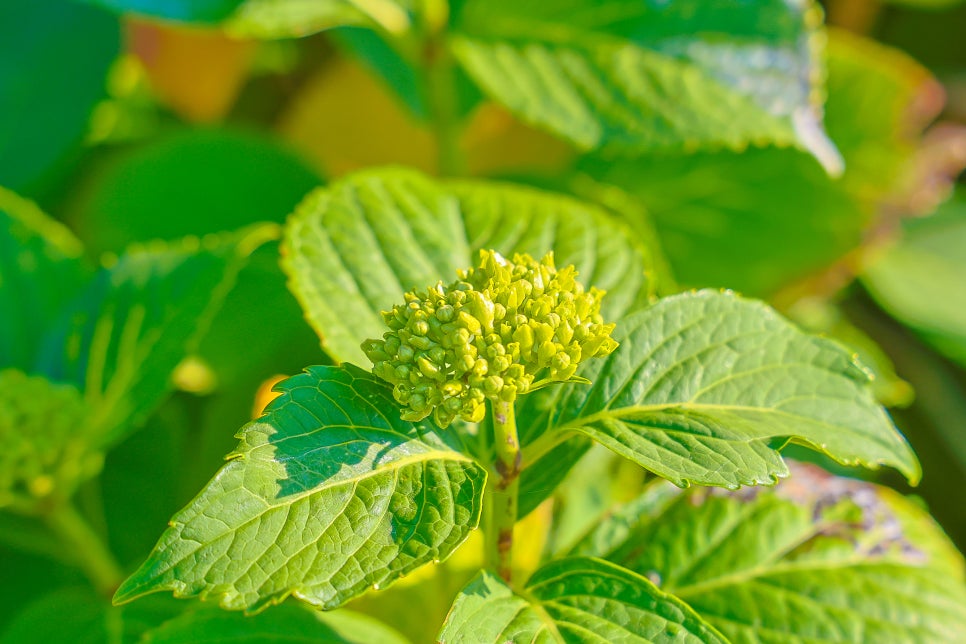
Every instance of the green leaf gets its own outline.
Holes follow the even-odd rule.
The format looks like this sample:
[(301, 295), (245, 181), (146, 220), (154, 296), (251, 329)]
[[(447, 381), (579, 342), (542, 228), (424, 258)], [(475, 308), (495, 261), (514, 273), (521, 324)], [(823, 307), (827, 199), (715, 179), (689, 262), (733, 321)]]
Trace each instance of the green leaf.
[(769, 296), (790, 282), (801, 279), (824, 268), (861, 243), (863, 229), (873, 213), (870, 206), (856, 202), (844, 189), (844, 183), (832, 181), (810, 157), (791, 149), (756, 149), (740, 153), (720, 152), (645, 158), (629, 161), (586, 160), (580, 167), (601, 182), (621, 187), (639, 199), (653, 223), (676, 276), (683, 285), (726, 287), (759, 297)]
[(31, 367), (45, 332), (88, 277), (87, 271), (81, 259), (83, 249), (80, 243), (67, 228), (43, 214), (34, 204), (0, 187), (0, 309), (6, 313), (0, 316), (0, 366), (27, 369)]
[(80, 144), (93, 108), (105, 93), (105, 81), (109, 67), (119, 52), (120, 31), (117, 19), (99, 9), (67, 0), (50, 0), (41, 3), (30, 0), (8, 0), (0, 4), (0, 105), (0, 185), (19, 190), (40, 188), (40, 182)]
[(866, 267), (861, 280), (875, 299), (886, 311), (913, 329), (944, 355), (966, 367), (966, 310), (963, 305), (966, 300), (966, 252), (966, 194), (959, 194), (931, 217), (911, 221), (906, 225), (904, 239)]
[(613, 526), (604, 523), (585, 539), (576, 552), (601, 556), (656, 581), (662, 589), (687, 602), (706, 620), (735, 642), (952, 642), (966, 639), (966, 600), (962, 557), (923, 510), (891, 490), (866, 483), (832, 476), (813, 466), (795, 465), (792, 476), (773, 489), (730, 493), (700, 489), (684, 494), (663, 483), (651, 485), (639, 499), (616, 512)]
[(134, 13), (170, 20), (206, 23), (216, 22), (229, 16), (244, 0), (81, 0), (88, 3), (98, 5), (117, 12)]
[(621, 321), (614, 336), (621, 346), (605, 360), (589, 361), (580, 373), (594, 383), (592, 387), (573, 385), (558, 389), (555, 397), (533, 403), (525, 401), (519, 417), (549, 432), (569, 431), (584, 434), (649, 470), (683, 487), (691, 483), (729, 487), (772, 483), (789, 473), (777, 450), (789, 440), (823, 452), (842, 464), (896, 467), (914, 484), (920, 477), (920, 467), (912, 451), (873, 396), (868, 374), (843, 347), (829, 340), (804, 334), (763, 304), (720, 292), (704, 291), (667, 298)]
[(401, 421), (389, 388), (356, 367), (315, 367), (278, 385), (282, 395), (268, 407), (266, 415), (244, 427), (239, 448), (229, 456), (229, 461), (195, 500), (175, 516), (150, 557), (119, 589), (115, 601), (123, 602), (158, 590), (173, 590), (176, 596), (216, 599), (223, 608), (256, 611), (291, 595), (325, 609), (332, 609), (372, 588), (384, 587), (422, 565), (447, 558), (479, 523), (486, 470), (451, 448), (425, 426)]
[(726, 287), (760, 297), (771, 296), (781, 288), (829, 267), (863, 242), (865, 230), (884, 202), (903, 201), (901, 172), (910, 162), (924, 124), (932, 113), (922, 107), (935, 104), (936, 83), (926, 70), (902, 53), (866, 40), (832, 31), (829, 46), (828, 100), (825, 120), (829, 133), (845, 159), (846, 171), (840, 179), (830, 178), (809, 155), (790, 149), (769, 148), (738, 153), (724, 151), (650, 157), (617, 162), (604, 158), (583, 160), (580, 168), (598, 181), (620, 187), (640, 200), (656, 229), (676, 275), (684, 285)]
[(170, 390), (169, 378), (177, 365), (198, 340), (250, 252), (278, 233), (275, 226), (263, 225), (235, 234), (170, 243), (157, 242), (129, 249), (112, 267), (102, 269), (44, 340), (35, 368), (54, 380), (71, 383), (82, 391), (91, 414), (87, 422), (102, 446), (115, 442), (144, 419)]
[(0, 633), (0, 644), (48, 644), (54, 642), (76, 642), (84, 644), (134, 644), (141, 641), (141, 637), (152, 628), (176, 615), (181, 607), (171, 598), (157, 598), (130, 606), (112, 607), (108, 601), (87, 588), (63, 587), (36, 600), (28, 605), (12, 619)]
[(267, 221), (281, 223), (306, 193), (323, 182), (294, 152), (267, 137), (226, 129), (190, 129), (164, 135), (112, 157), (96, 171), (89, 174), (79, 190), (80, 196), (72, 205), (70, 220), (75, 221), (78, 234), (91, 252), (119, 252), (129, 244), (156, 239), (174, 240), (190, 235), (201, 235), (239, 229), (246, 225)]
[(809, 333), (824, 335), (840, 342), (855, 352), (861, 362), (873, 375), (873, 390), (880, 403), (887, 407), (908, 407), (916, 396), (911, 384), (897, 375), (895, 366), (883, 347), (861, 328), (852, 323), (840, 306), (834, 303), (816, 298), (804, 298), (795, 303), (788, 312), (789, 317)]
[(527, 252), (538, 257), (553, 249), (557, 266), (575, 264), (583, 283), (608, 290), (601, 313), (609, 320), (646, 302), (654, 281), (647, 273), (647, 255), (620, 223), (614, 221), (603, 209), (570, 198), (521, 187), (477, 182), (435, 183), (419, 174), (405, 170), (378, 170), (358, 173), (309, 195), (288, 222), (283, 247), (283, 267), (310, 323), (322, 337), (324, 348), (336, 359), (368, 364), (359, 346), (365, 339), (381, 337), (386, 327), (380, 313), (401, 300), (404, 291), (454, 279), (457, 270), (477, 264), (479, 249), (494, 249), (504, 254)]
[(410, 28), (413, 20), (409, 3), (401, 0), (84, 0), (118, 12), (132, 13), (181, 22), (208, 24), (218, 23), (234, 37), (271, 39), (307, 36), (323, 30), (346, 25), (377, 26), (391, 33), (400, 34)]
[(405, 644), (406, 640), (390, 628), (367, 616), (342, 610), (327, 615), (289, 603), (273, 610), (253, 616), (225, 612), (214, 608), (204, 608), (190, 611), (147, 632), (140, 641), (144, 644), (220, 644), (226, 641), (257, 644), (269, 641), (281, 644), (303, 644), (307, 642), (322, 644)]
[(274, 38), (298, 37), (339, 26), (362, 26), (377, 27), (392, 34), (399, 35), (409, 30), (414, 20), (409, 2), (404, 0), (316, 0), (312, 3), (301, 0), (244, 0), (224, 26), (231, 34), (239, 37)]
[(506, 642), (686, 642), (726, 642), (721, 636), (684, 603), (659, 589), (646, 579), (627, 570), (597, 559), (579, 557), (554, 561), (537, 571), (527, 583), (524, 593), (516, 594), (501, 579), (484, 570), (458, 596), (438, 638), (441, 644), (469, 641), (498, 644)]
[(468, 0), (457, 18), (453, 49), (460, 62), (485, 91), (525, 121), (561, 135), (583, 149), (629, 154), (725, 147), (741, 150), (750, 144), (796, 145), (812, 151), (831, 171), (841, 171), (841, 159), (820, 128), (821, 108), (813, 102), (820, 89), (820, 9), (810, 2), (790, 3), (774, 0), (756, 3), (708, 5), (697, 0), (662, 2), (572, 0), (564, 3), (521, 2), (517, 0)]

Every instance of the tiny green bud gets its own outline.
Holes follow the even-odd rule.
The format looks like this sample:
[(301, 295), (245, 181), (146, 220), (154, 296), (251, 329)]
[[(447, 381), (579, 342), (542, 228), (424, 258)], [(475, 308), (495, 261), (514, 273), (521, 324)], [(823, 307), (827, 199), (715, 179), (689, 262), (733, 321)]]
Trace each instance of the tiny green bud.
[(486, 378), (484, 382), (484, 387), (487, 393), (492, 396), (498, 394), (504, 388), (504, 381), (500, 376), (494, 375)]
[(419, 336), (425, 336), (429, 331), (429, 324), (424, 320), (418, 320), (413, 323), (412, 328), (413, 333)]
[(444, 323), (452, 321), (455, 317), (455, 309), (450, 305), (446, 304), (437, 309), (436, 314), (437, 319)]
[(425, 357), (421, 357), (417, 359), (417, 364), (421, 373), (429, 378), (436, 378), (439, 374), (439, 368), (428, 359)]

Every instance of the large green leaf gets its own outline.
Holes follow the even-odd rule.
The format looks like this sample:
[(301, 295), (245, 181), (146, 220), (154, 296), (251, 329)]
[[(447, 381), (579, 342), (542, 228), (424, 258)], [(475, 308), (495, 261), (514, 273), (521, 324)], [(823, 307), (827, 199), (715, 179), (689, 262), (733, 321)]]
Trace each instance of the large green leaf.
[(520, 187), (472, 182), (436, 183), (415, 172), (403, 170), (379, 170), (359, 173), (309, 195), (288, 222), (283, 249), (283, 267), (310, 323), (322, 337), (324, 347), (334, 358), (368, 364), (359, 346), (365, 339), (382, 337), (385, 327), (380, 312), (401, 301), (403, 292), (455, 279), (456, 271), (476, 264), (479, 249), (494, 249), (502, 253), (527, 252), (539, 257), (553, 249), (557, 265), (576, 264), (582, 283), (609, 290), (601, 309), (608, 320), (645, 303), (652, 285), (643, 248), (630, 239), (630, 234), (601, 208), (563, 196)]
[(389, 387), (355, 367), (315, 367), (278, 385), (283, 394), (268, 407), (266, 415), (244, 427), (239, 448), (199, 496), (176, 515), (147, 561), (119, 589), (115, 600), (124, 602), (157, 590), (173, 590), (176, 595), (217, 599), (224, 608), (257, 610), (291, 595), (323, 608), (333, 608), (370, 589), (385, 586), (422, 565), (447, 558), (479, 523), (486, 470), (448, 446), (425, 426), (401, 421)]
[(236, 234), (170, 243), (157, 242), (131, 248), (111, 266), (101, 270), (46, 337), (34, 368), (52, 379), (73, 384), (82, 391), (91, 414), (87, 421), (101, 444), (111, 444), (142, 421), (169, 392), (171, 373), (200, 337), (249, 253), (278, 233), (276, 227), (265, 224)]
[(845, 158), (846, 170), (840, 179), (832, 179), (810, 156), (793, 149), (769, 148), (738, 153), (725, 151), (649, 157), (626, 161), (587, 158), (580, 167), (598, 181), (618, 186), (640, 200), (652, 220), (677, 277), (684, 285), (727, 287), (755, 296), (770, 296), (785, 285), (823, 270), (863, 242), (864, 232), (883, 202), (895, 199), (903, 186), (899, 176), (912, 156), (923, 125), (935, 108), (936, 84), (927, 71), (899, 51), (834, 31), (829, 44), (828, 100), (825, 121), (830, 134)]
[(91, 252), (121, 252), (128, 244), (157, 239), (175, 240), (190, 235), (201, 235), (239, 229), (246, 225), (268, 221), (281, 223), (306, 193), (323, 182), (294, 152), (267, 137), (229, 129), (183, 129), (157, 138), (119, 153), (87, 175), (71, 208), (69, 220), (75, 223), (77, 233)]
[(142, 636), (152, 628), (177, 615), (182, 607), (173, 599), (160, 597), (134, 605), (121, 607), (112, 607), (106, 599), (96, 594), (90, 588), (67, 586), (46, 594), (27, 605), (0, 631), (0, 644), (47, 644), (55, 642), (76, 642), (80, 644), (134, 644), (141, 641)]
[(438, 638), (441, 644), (465, 642), (502, 644), (506, 642), (686, 642), (690, 643), (726, 641), (684, 603), (659, 589), (646, 579), (625, 569), (597, 559), (578, 557), (554, 561), (537, 571), (528, 582), (523, 594), (516, 594), (501, 579), (486, 571), (480, 573), (458, 596)]
[(863, 282), (876, 300), (895, 317), (916, 331), (927, 341), (948, 357), (966, 367), (966, 283), (963, 278), (966, 273), (966, 195), (961, 193), (932, 216), (910, 222), (905, 228), (905, 238), (864, 269)]
[(326, 614), (288, 603), (273, 610), (253, 616), (225, 612), (214, 608), (204, 608), (190, 611), (148, 631), (139, 642), (143, 644), (220, 644), (225, 642), (259, 644), (266, 642), (281, 644), (304, 644), (308, 642), (319, 644), (406, 644), (406, 640), (390, 628), (367, 616), (342, 610)]
[(31, 367), (43, 335), (89, 275), (81, 259), (83, 247), (68, 229), (45, 215), (32, 203), (0, 187), (0, 311), (4, 312), (0, 317), (0, 368), (13, 367), (27, 370)]
[(656, 229), (677, 278), (685, 285), (727, 287), (755, 296), (769, 296), (783, 286), (826, 267), (861, 242), (863, 229), (872, 216), (870, 206), (859, 204), (844, 191), (841, 182), (835, 184), (812, 159), (792, 149), (762, 149), (740, 153), (720, 152), (685, 155), (612, 163), (602, 160), (583, 162), (583, 168), (599, 181), (624, 188), (640, 200)]
[(80, 143), (95, 105), (105, 94), (105, 82), (108, 70), (120, 48), (120, 29), (116, 19), (105, 11), (68, 0), (7, 0), (0, 4), (0, 108), (0, 185), (19, 190), (39, 188), (43, 178)]
[(621, 321), (614, 336), (621, 346), (605, 360), (589, 361), (579, 373), (594, 384), (558, 388), (553, 395), (523, 402), (518, 417), (536, 432), (576, 432), (590, 437), (653, 472), (683, 487), (692, 483), (730, 487), (773, 483), (788, 472), (778, 450), (788, 440), (819, 450), (844, 464), (895, 467), (914, 483), (921, 473), (915, 456), (872, 394), (868, 374), (845, 348), (829, 340), (804, 334), (765, 305), (726, 293), (703, 291), (670, 297)]
[(819, 60), (821, 12), (812, 2), (705, 3), (698, 0), (647, 1), (631, 0), (544, 2), (536, 0), (468, 0), (459, 14), (453, 48), (460, 62), (490, 95), (526, 121), (566, 137), (583, 149), (628, 153), (720, 147), (742, 149), (751, 144), (794, 144), (813, 151), (830, 169), (839, 170), (842, 161), (821, 130), (820, 105), (815, 104), (823, 76)]
[(815, 467), (797, 465), (791, 478), (772, 489), (727, 493), (705, 490), (683, 493), (662, 482), (649, 487), (641, 498), (616, 512), (613, 519), (600, 525), (575, 550), (580, 554), (602, 556), (652, 579), (664, 590), (685, 601), (710, 623), (735, 642), (954, 642), (966, 640), (966, 588), (963, 584), (963, 559), (921, 507), (887, 489), (854, 480), (833, 477)]

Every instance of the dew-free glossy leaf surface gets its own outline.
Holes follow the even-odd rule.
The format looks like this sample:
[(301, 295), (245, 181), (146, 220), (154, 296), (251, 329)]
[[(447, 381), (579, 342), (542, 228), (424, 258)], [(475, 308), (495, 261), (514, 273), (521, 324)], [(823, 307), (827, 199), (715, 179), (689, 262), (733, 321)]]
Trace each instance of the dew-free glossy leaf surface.
[(579, 374), (591, 380), (592, 386), (572, 385), (559, 389), (554, 397), (524, 406), (518, 415), (539, 431), (575, 431), (588, 436), (655, 473), (681, 486), (691, 483), (729, 487), (772, 483), (788, 471), (777, 450), (789, 439), (825, 453), (843, 464), (895, 467), (914, 483), (921, 475), (917, 459), (872, 394), (868, 374), (844, 347), (825, 339), (804, 334), (765, 305), (720, 292), (702, 291), (665, 298), (647, 309), (623, 319), (614, 336), (621, 346), (605, 360), (588, 361)]
[(479, 522), (486, 470), (450, 447), (426, 427), (402, 421), (388, 387), (356, 367), (314, 367), (278, 385), (282, 395), (268, 407), (266, 415), (243, 428), (240, 445), (206, 488), (175, 517), (147, 561), (120, 587), (115, 600), (126, 601), (156, 590), (173, 590), (178, 597), (199, 596), (218, 601), (224, 608), (257, 610), (292, 595), (322, 608), (331, 609), (370, 589), (385, 586), (422, 565), (447, 558)]
[(661, 482), (652, 485), (639, 499), (616, 511), (612, 520), (599, 526), (575, 550), (580, 554), (601, 556), (654, 580), (664, 590), (682, 599), (734, 642), (955, 642), (966, 638), (966, 589), (963, 585), (963, 558), (919, 506), (882, 487), (832, 476), (813, 466), (795, 465), (791, 477), (772, 489), (752, 489), (735, 493), (699, 489), (682, 493)]
[(198, 339), (229, 288), (248, 255), (278, 232), (274, 226), (257, 226), (239, 233), (170, 243), (158, 242), (132, 247), (110, 267), (100, 270), (45, 337), (35, 368), (55, 380), (72, 383), (82, 391), (91, 413), (88, 422), (103, 445), (114, 442), (144, 419), (170, 390), (170, 374)]
[(0, 313), (0, 367), (15, 367), (25, 370), (31, 367), (43, 335), (89, 275), (81, 259), (83, 249), (80, 243), (67, 228), (43, 214), (36, 205), (0, 187)]
[(839, 169), (840, 158), (820, 129), (820, 108), (813, 93), (821, 81), (819, 24), (822, 16), (812, 2), (792, 3), (777, 1), (709, 5), (696, 0), (661, 2), (628, 0), (547, 2), (532, 0), (469, 0), (458, 15), (454, 51), (465, 69), (491, 96), (526, 121), (564, 136), (585, 150), (633, 153), (713, 147), (745, 148), (748, 144), (778, 143), (811, 149), (830, 169)]
[(705, 643), (725, 641), (684, 603), (660, 590), (644, 578), (618, 566), (597, 559), (577, 557), (551, 562), (536, 572), (526, 585), (524, 595), (515, 594), (501, 579), (484, 570), (458, 596), (438, 638), (442, 644), (476, 643), (480, 644), (578, 642), (670, 642)]
[(494, 249), (506, 255), (526, 251), (539, 258), (553, 249), (557, 266), (576, 265), (582, 283), (609, 290), (601, 309), (608, 320), (645, 303), (652, 287), (645, 252), (623, 226), (598, 207), (567, 197), (526, 188), (476, 182), (436, 183), (415, 172), (403, 170), (377, 170), (358, 173), (309, 195), (288, 222), (283, 247), (283, 267), (308, 319), (322, 338), (324, 348), (336, 359), (369, 364), (358, 345), (368, 338), (381, 338), (385, 328), (380, 312), (401, 301), (403, 292), (456, 279), (456, 270), (476, 265), (480, 249)]

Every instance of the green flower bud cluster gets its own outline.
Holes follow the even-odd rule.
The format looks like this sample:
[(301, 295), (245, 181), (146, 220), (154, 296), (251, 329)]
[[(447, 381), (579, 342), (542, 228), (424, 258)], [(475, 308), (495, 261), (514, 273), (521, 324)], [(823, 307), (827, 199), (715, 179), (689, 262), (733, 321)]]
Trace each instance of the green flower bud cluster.
[(4, 445), (0, 453), (0, 508), (16, 500), (37, 500), (75, 484), (99, 468), (101, 456), (89, 453), (79, 432), (85, 416), (85, 406), (79, 391), (72, 386), (54, 384), (41, 377), (30, 377), (17, 369), (0, 370), (0, 444)]
[(438, 425), (445, 428), (457, 417), (474, 423), (483, 420), (486, 400), (512, 402), (519, 396), (544, 383), (572, 379), (582, 359), (610, 354), (618, 345), (610, 336), (615, 324), (605, 324), (600, 314), (601, 289), (592, 288), (586, 291), (576, 279), (577, 271), (572, 265), (557, 271), (550, 253), (538, 262), (529, 255), (515, 255), (510, 262), (493, 250), (481, 252), (480, 266), (458, 272), (458, 280), (445, 287), (442, 282), (424, 291), (415, 290), (405, 294), (405, 302), (382, 314), (390, 330), (379, 340), (368, 340), (361, 346), (373, 364), (373, 373), (394, 385), (394, 398), (405, 407), (403, 419), (420, 420), (432, 414)]

